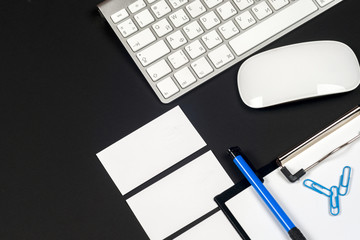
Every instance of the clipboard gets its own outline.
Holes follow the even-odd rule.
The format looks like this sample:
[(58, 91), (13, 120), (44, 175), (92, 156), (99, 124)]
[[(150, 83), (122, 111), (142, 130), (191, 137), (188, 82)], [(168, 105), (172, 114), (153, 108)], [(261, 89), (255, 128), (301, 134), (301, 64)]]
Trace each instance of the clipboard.
[[(291, 218), (308, 239), (353, 239), (360, 224), (360, 218), (356, 215), (360, 215), (360, 179), (360, 106), (358, 106), (319, 132), (273, 162), (258, 171), (259, 175), (263, 176), (264, 183)], [(279, 239), (288, 239), (287, 235), (273, 216), (256, 194), (253, 188), (249, 187), (249, 183), (245, 179), (214, 198), (219, 207), (242, 238), (246, 240)], [(339, 200), (341, 213), (337, 216), (333, 216), (328, 212), (329, 202), (327, 197), (316, 193), (303, 186), (303, 181), (308, 178), (321, 183), (329, 188), (333, 185), (338, 185), (343, 167), (348, 165), (352, 167), (350, 182), (350, 192)]]

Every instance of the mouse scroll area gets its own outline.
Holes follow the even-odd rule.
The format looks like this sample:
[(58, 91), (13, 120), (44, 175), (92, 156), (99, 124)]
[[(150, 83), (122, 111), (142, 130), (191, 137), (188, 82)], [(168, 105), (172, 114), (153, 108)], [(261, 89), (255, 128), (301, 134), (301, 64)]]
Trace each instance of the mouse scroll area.
[(350, 91), (356, 88), (360, 82), (360, 69), (358, 61), (353, 51), (346, 45), (342, 43), (334, 41), (316, 41), (286, 46), (271, 50), (255, 55), (244, 62), (240, 68), (238, 74), (238, 86), (240, 95), (245, 104), (253, 108), (260, 108), (303, 99), (316, 97)]

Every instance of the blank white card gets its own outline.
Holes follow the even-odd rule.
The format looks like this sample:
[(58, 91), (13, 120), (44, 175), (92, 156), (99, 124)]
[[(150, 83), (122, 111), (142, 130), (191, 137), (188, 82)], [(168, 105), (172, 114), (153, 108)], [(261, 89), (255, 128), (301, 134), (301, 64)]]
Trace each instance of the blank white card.
[(120, 191), (123, 195), (185, 158), (206, 145), (204, 141), (179, 107), (177, 106), (159, 117), (98, 153), (97, 156), (105, 168)]

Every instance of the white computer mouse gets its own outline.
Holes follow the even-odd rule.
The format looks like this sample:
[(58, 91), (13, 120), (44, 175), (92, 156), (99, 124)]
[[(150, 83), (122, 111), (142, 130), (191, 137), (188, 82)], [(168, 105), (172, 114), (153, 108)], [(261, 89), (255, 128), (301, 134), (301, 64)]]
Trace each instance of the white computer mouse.
[(350, 91), (356, 88), (360, 82), (360, 69), (358, 61), (353, 51), (346, 45), (340, 42), (334, 41), (314, 41), (286, 46), (271, 50), (255, 55), (244, 62), (241, 66), (238, 73), (238, 87), (240, 95), (245, 104), (253, 108), (261, 108), (297, 100)]

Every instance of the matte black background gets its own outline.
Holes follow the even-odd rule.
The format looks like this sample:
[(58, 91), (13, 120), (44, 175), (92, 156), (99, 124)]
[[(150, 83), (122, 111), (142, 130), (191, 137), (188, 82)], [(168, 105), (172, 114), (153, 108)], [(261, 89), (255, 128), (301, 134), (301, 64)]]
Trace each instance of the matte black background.
[[(349, 93), (292, 103), (260, 110), (251, 109), (243, 104), (237, 92), (236, 77), (240, 63), (173, 103), (165, 105), (159, 101), (111, 29), (99, 16), (96, 6), (100, 0), (52, 0), (0, 0), (0, 72), (1, 76), (0, 99), (1, 108), (0, 169), (0, 239), (147, 239), (146, 235), (117, 189), (97, 158), (95, 154), (175, 106), (180, 106), (228, 172), (235, 182), (240, 179), (239, 174), (226, 157), (225, 150), (231, 145), (240, 145), (257, 168), (272, 162), (276, 157), (290, 149), (360, 103), (360, 87)], [(360, 58), (359, 0), (346, 0), (337, 6), (265, 48), (264, 50), (289, 44), (317, 40), (336, 40), (348, 44)]]

